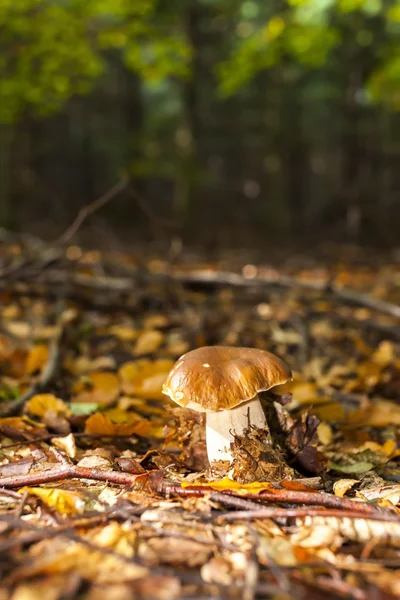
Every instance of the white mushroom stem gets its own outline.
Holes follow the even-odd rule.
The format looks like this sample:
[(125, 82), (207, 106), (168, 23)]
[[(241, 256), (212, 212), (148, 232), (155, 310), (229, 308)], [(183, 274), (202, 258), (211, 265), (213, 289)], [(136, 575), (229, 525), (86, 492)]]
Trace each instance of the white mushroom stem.
[(261, 404), (258, 395), (250, 401), (243, 403), (232, 409), (215, 412), (206, 412), (206, 437), (207, 453), (210, 464), (219, 460), (223, 460), (232, 462), (233, 457), (230, 446), (234, 441), (234, 434), (241, 435), (249, 426), (253, 426), (257, 428), (268, 429), (267, 421)]

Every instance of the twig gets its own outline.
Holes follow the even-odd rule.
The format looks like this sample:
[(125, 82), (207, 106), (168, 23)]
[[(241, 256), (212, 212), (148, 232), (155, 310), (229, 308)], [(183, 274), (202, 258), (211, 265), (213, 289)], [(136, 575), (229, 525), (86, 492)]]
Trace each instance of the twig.
[[(221, 502), (236, 508), (259, 509), (262, 501), (286, 504), (304, 504), (308, 506), (317, 506), (327, 508), (356, 512), (358, 516), (362, 515), (366, 516), (382, 514), (378, 508), (367, 504), (350, 500), (345, 498), (341, 498), (322, 492), (306, 492), (282, 489), (270, 490), (263, 490), (259, 495), (241, 494), (239, 495), (229, 491), (221, 492), (214, 491), (211, 487), (187, 487), (183, 488), (179, 485), (167, 481), (163, 481), (160, 477), (159, 472), (154, 472), (150, 477), (150, 485), (152, 485), (154, 490), (166, 496), (191, 497), (200, 497), (210, 494), (211, 499)], [(394, 517), (397, 522), (399, 517)]]
[(339, 299), (347, 303), (366, 307), (391, 316), (400, 319), (400, 306), (363, 294), (342, 287), (321, 283), (306, 283), (294, 278), (284, 275), (278, 275), (275, 277), (259, 277), (250, 279), (242, 276), (235, 273), (206, 271), (205, 270), (179, 275), (173, 277), (182, 283), (197, 283), (207, 285), (214, 285), (218, 286), (223, 285), (235, 287), (269, 287), (274, 286), (284, 288), (296, 288), (309, 291), (314, 291), (326, 294)]
[(0, 408), (0, 417), (5, 417), (14, 415), (19, 413), (27, 401), (35, 395), (46, 390), (56, 377), (59, 369), (63, 347), (63, 343), (66, 335), (67, 328), (76, 317), (76, 312), (62, 312), (63, 302), (59, 311), (61, 315), (58, 322), (58, 330), (56, 335), (51, 344), (48, 362), (46, 364), (39, 379), (21, 396), (15, 400), (10, 402)]
[[(400, 320), (400, 306), (363, 294), (337, 286), (320, 283), (306, 283), (281, 274), (274, 277), (247, 278), (235, 273), (221, 271), (217, 272), (205, 270), (196, 270), (188, 273), (168, 272), (159, 274), (146, 272), (142, 270), (131, 268), (126, 272), (126, 276), (116, 277), (105, 277), (100, 280), (77, 274), (72, 276), (68, 275), (68, 281), (73, 284), (99, 290), (110, 291), (128, 292), (136, 289), (135, 280), (138, 279), (145, 283), (160, 283), (200, 284), (204, 286), (225, 286), (241, 288), (248, 288), (255, 287), (261, 289), (297, 289), (318, 292), (340, 300), (344, 303), (366, 307)], [(66, 282), (67, 273), (52, 270), (47, 272), (46, 279), (41, 277), (41, 283), (56, 284)]]
[(127, 473), (104, 469), (80, 467), (72, 464), (68, 465), (60, 464), (50, 470), (39, 472), (0, 478), (0, 487), (8, 489), (34, 485), (61, 480), (72, 479), (89, 479), (97, 481), (104, 481), (125, 486), (134, 485), (138, 479), (146, 480), (147, 474), (134, 475)]
[(128, 187), (129, 181), (129, 177), (124, 177), (103, 195), (88, 205), (84, 206), (80, 211), (70, 226), (66, 230), (53, 244), (58, 246), (64, 245), (69, 242), (79, 229), (87, 218), (88, 217), (103, 207)]

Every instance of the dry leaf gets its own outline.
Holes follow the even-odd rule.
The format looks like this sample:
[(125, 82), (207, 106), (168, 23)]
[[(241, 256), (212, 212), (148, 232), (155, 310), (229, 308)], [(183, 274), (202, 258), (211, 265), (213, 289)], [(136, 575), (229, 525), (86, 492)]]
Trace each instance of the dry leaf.
[(48, 506), (53, 509), (54, 509), (62, 514), (83, 514), (85, 506), (84, 498), (76, 492), (55, 488), (24, 487), (19, 490), (20, 493), (26, 492), (39, 498)]
[(151, 425), (149, 421), (145, 419), (142, 419), (131, 424), (118, 424), (114, 423), (106, 416), (100, 413), (95, 413), (86, 420), (85, 427), (85, 433), (108, 436), (127, 436), (134, 435), (146, 436), (150, 435), (151, 429)]
[(74, 385), (73, 390), (74, 395), (73, 402), (94, 403), (101, 405), (108, 405), (113, 403), (117, 398), (120, 392), (120, 385), (119, 378), (114, 373), (106, 372), (96, 372), (87, 376), (85, 381), (80, 380)]
[(49, 350), (47, 345), (42, 344), (38, 344), (32, 348), (27, 357), (26, 362), (26, 370), (28, 374), (32, 374), (36, 372), (41, 371), (44, 366), (47, 362), (49, 357)]
[(64, 401), (57, 397), (52, 394), (37, 394), (28, 401), (26, 405), (26, 410), (27, 412), (36, 416), (43, 417), (48, 410), (54, 411), (58, 415), (62, 415), (69, 416), (71, 413)]
[(64, 437), (56, 437), (51, 439), (52, 444), (58, 448), (65, 451), (68, 457), (75, 458), (76, 454), (76, 445), (75, 438), (71, 432), (70, 434)]
[(264, 482), (254, 482), (245, 484), (241, 484), (226, 477), (221, 480), (201, 483), (194, 483), (182, 482), (181, 486), (185, 488), (189, 487), (192, 488), (211, 488), (218, 491), (224, 491), (229, 490), (238, 493), (248, 494), (248, 493), (257, 495), (264, 490), (269, 490), (273, 489), (272, 483)]
[(119, 370), (119, 375), (122, 381), (122, 392), (128, 395), (151, 399), (166, 399), (162, 393), (161, 388), (174, 364), (172, 360), (166, 359), (162, 359), (153, 361), (145, 359), (128, 362), (122, 365)]
[(323, 421), (318, 425), (317, 430), (317, 432), (319, 440), (322, 445), (328, 445), (332, 442), (333, 436), (333, 434), (331, 426), (327, 423)]
[(163, 341), (163, 334), (156, 330), (143, 331), (145, 332), (140, 334), (136, 342), (133, 352), (135, 356), (151, 354), (158, 350), (161, 345)]
[(351, 479), (341, 479), (334, 482), (333, 489), (335, 496), (342, 498), (344, 497), (348, 490), (349, 491), (355, 484), (359, 483), (359, 480)]

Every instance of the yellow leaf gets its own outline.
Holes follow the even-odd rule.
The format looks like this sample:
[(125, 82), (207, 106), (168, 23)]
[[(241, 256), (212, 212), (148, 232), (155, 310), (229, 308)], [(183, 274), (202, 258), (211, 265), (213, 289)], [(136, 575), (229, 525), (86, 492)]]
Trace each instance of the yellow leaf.
[(390, 425), (400, 425), (400, 405), (390, 401), (378, 399), (373, 401), (370, 405), (365, 408), (348, 413), (346, 421), (346, 426), (362, 427), (367, 426), (380, 428)]
[(32, 374), (38, 371), (41, 371), (44, 366), (47, 362), (49, 357), (49, 351), (48, 346), (42, 344), (38, 344), (32, 348), (27, 357), (26, 362), (26, 370), (28, 374)]
[(335, 496), (342, 498), (344, 497), (347, 492), (348, 491), (357, 483), (359, 483), (359, 480), (351, 479), (341, 479), (334, 482), (333, 489)]
[(333, 434), (332, 429), (329, 424), (323, 421), (318, 425), (317, 430), (318, 437), (322, 445), (327, 445), (331, 443), (333, 438)]
[(393, 343), (387, 340), (380, 343), (377, 349), (372, 356), (372, 360), (376, 363), (384, 367), (388, 365), (394, 361), (395, 357), (395, 351)]
[(142, 359), (137, 361), (130, 361), (122, 365), (119, 370), (119, 375), (122, 381), (122, 390), (124, 394), (150, 399), (166, 399), (162, 393), (161, 388), (169, 372), (173, 366), (173, 361), (169, 359), (161, 359), (153, 361), (146, 359)]
[(85, 382), (80, 380), (73, 386), (73, 393), (77, 395), (73, 398), (73, 402), (93, 403), (105, 405), (112, 404), (116, 399), (120, 392), (120, 383), (118, 377), (114, 373), (106, 372), (96, 372), (89, 375), (88, 376)]
[(110, 327), (108, 331), (111, 335), (113, 335), (121, 340), (126, 341), (133, 341), (138, 337), (138, 333), (132, 327), (119, 325), (115, 325)]
[(56, 414), (61, 415), (69, 416), (71, 413), (67, 406), (63, 401), (52, 394), (37, 394), (30, 399), (27, 403), (26, 407), (26, 411), (36, 416), (43, 417), (48, 410), (53, 410)]
[(155, 315), (151, 315), (145, 318), (144, 321), (144, 327), (149, 330), (154, 329), (165, 327), (168, 325), (168, 320), (165, 315), (157, 314)]
[(200, 484), (185, 482), (180, 483), (182, 487), (211, 488), (218, 491), (234, 491), (238, 493), (248, 494), (248, 493), (257, 495), (264, 490), (269, 490), (274, 487), (268, 482), (256, 482), (245, 484), (241, 484), (226, 477), (221, 480), (201, 483)]
[(151, 425), (149, 421), (145, 419), (142, 419), (133, 423), (118, 424), (113, 422), (106, 416), (100, 413), (95, 413), (86, 420), (85, 427), (85, 433), (108, 436), (126, 436), (135, 435), (146, 436), (150, 435), (151, 429)]
[(21, 493), (26, 492), (39, 498), (48, 506), (63, 514), (80, 514), (84, 512), (84, 506), (85, 504), (82, 496), (75, 492), (56, 488), (23, 487), (18, 491)]
[(134, 354), (137, 356), (147, 354), (151, 354), (158, 350), (161, 345), (163, 341), (163, 334), (156, 330), (150, 330), (142, 333), (140, 335), (136, 342), (134, 349)]

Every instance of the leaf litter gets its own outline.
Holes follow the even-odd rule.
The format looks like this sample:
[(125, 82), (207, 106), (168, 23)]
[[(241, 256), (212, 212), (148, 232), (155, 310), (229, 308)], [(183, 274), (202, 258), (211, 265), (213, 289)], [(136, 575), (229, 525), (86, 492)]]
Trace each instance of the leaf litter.
[[(400, 338), (397, 314), (400, 275), (397, 264), (369, 267), (349, 262), (346, 266), (315, 264), (306, 269), (289, 263), (279, 269), (248, 264), (242, 269), (234, 257), (212, 265), (184, 262), (172, 266), (158, 258), (149, 258), (145, 265), (130, 256), (83, 252), (73, 265), (62, 251), (55, 265), (41, 271), (17, 273), (2, 285), (0, 348), (1, 387), (0, 514), (1, 597), (17, 600), (36, 598), (134, 598), (169, 599), (211, 597), (238, 598), (316, 598), (328, 593), (333, 598), (399, 597), (400, 592)], [(293, 381), (260, 395), (272, 432), (251, 429), (234, 439), (232, 469), (223, 464), (210, 467), (206, 455), (204, 415), (173, 405), (160, 391), (166, 376), (181, 353), (203, 345), (238, 345), (270, 350), (285, 359), (293, 369)], [(342, 281), (353, 284), (350, 296), (342, 293)], [(54, 303), (54, 285), (62, 302)]]

